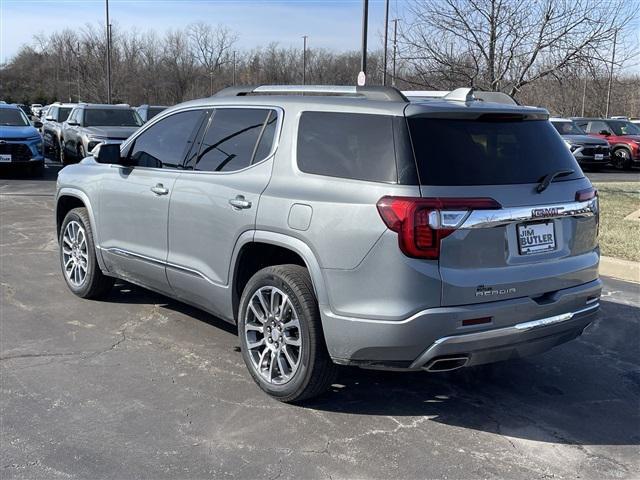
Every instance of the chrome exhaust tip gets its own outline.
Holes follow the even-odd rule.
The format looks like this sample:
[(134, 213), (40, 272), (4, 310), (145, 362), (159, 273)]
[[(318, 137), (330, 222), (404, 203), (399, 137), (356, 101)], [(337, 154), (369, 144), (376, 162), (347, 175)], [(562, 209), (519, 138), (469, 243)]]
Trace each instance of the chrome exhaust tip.
[(428, 364), (424, 369), (430, 372), (445, 372), (454, 370), (465, 367), (469, 360), (469, 356), (456, 356), (454, 357), (447, 357), (435, 359)]

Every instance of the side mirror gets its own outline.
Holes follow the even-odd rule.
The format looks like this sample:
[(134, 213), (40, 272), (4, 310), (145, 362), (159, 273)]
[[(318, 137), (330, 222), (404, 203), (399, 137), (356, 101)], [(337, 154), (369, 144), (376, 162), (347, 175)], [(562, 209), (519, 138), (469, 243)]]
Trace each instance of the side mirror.
[(50, 116), (46, 116), (48, 117), (45, 117), (45, 121), (55, 121), (54, 117)]
[(79, 126), (80, 124), (78, 122), (74, 121), (67, 121), (67, 125), (72, 126)]
[(609, 136), (612, 134), (609, 131), (605, 130), (601, 130), (599, 133), (600, 135)]
[(98, 163), (105, 164), (123, 164), (120, 154), (120, 144), (107, 143), (103, 143), (96, 146), (92, 153), (95, 159)]
[(40, 121), (34, 121), (33, 124), (34, 127), (39, 129), (43, 127), (43, 123)]

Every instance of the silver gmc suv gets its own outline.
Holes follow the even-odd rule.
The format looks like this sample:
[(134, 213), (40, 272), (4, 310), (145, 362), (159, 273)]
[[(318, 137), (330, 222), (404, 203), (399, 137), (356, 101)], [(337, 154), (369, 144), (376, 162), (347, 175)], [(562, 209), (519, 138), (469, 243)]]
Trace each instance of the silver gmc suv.
[(542, 108), (520, 106), (505, 95), (461, 89), (450, 92), (404, 92), (384, 87), (261, 86), (229, 88), (212, 97), (180, 104), (160, 113), (121, 145), (103, 144), (78, 164), (65, 167), (58, 176), (56, 218), (63, 277), (74, 294), (87, 299), (106, 295), (116, 279), (126, 280), (196, 306), (237, 325), (244, 361), (258, 386), (281, 401), (296, 402), (321, 393), (333, 382), (338, 364), (382, 369), (444, 371), (538, 353), (577, 337), (596, 317), (600, 297), (597, 194)]

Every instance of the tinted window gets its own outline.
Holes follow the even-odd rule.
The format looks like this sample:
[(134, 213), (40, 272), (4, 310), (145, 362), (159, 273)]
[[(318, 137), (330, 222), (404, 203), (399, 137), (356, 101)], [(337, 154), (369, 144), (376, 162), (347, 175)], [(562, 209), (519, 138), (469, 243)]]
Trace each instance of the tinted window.
[(117, 109), (113, 108), (109, 109), (104, 109), (91, 108), (86, 109), (84, 126), (139, 126), (143, 124), (135, 111), (131, 109)]
[(271, 151), (275, 138), (277, 122), (277, 115), (275, 111), (271, 111), (258, 145), (254, 159), (254, 162), (265, 159)]
[(640, 128), (628, 121), (609, 121), (608, 123), (610, 127), (616, 135), (640, 135)]
[(397, 182), (397, 176), (393, 132), (393, 116), (346, 113), (320, 112), (306, 112), (301, 115), (298, 135), (297, 156), (298, 167), (304, 172), (329, 176), (380, 182)]
[(586, 133), (581, 129), (574, 123), (569, 121), (555, 121), (551, 123), (561, 135), (583, 135)]
[(72, 109), (70, 108), (59, 108), (58, 113), (58, 122), (63, 122), (67, 120)]
[(195, 130), (203, 119), (203, 110), (193, 110), (174, 114), (161, 120), (136, 138), (132, 147), (129, 152), (129, 158), (134, 165), (146, 167), (161, 168), (177, 168), (181, 166), (186, 154), (192, 145)]
[(587, 128), (587, 132), (594, 134), (600, 134), (604, 132), (612, 133), (610, 128), (609, 127), (606, 122), (602, 121), (590, 121), (588, 124)]
[(9, 126), (25, 126), (29, 124), (27, 119), (22, 111), (18, 109), (2, 108), (0, 111), (0, 125)]
[(194, 169), (202, 171), (232, 171), (244, 168), (251, 164), (256, 146), (264, 125), (271, 111), (266, 109), (229, 109), (215, 109), (211, 123), (205, 134)]
[(422, 118), (408, 118), (421, 185), (487, 185), (535, 183), (551, 172), (565, 169), (574, 170), (574, 174), (563, 179), (579, 178), (583, 175), (573, 156), (551, 124), (547, 120), (504, 121), (489, 117), (485, 120), (457, 120)]
[(149, 107), (147, 111), (147, 120), (149, 120), (166, 109), (165, 107)]

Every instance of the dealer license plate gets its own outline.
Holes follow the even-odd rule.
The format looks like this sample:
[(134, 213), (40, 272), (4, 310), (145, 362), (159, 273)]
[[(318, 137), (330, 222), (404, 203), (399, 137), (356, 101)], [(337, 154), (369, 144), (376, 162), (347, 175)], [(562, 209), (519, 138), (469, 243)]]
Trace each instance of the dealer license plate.
[(12, 156), (9, 154), (0, 154), (0, 162), (11, 162), (12, 160)]
[(545, 252), (555, 250), (556, 246), (555, 234), (553, 221), (544, 222), (521, 224), (517, 226), (519, 251), (521, 255), (527, 255)]

